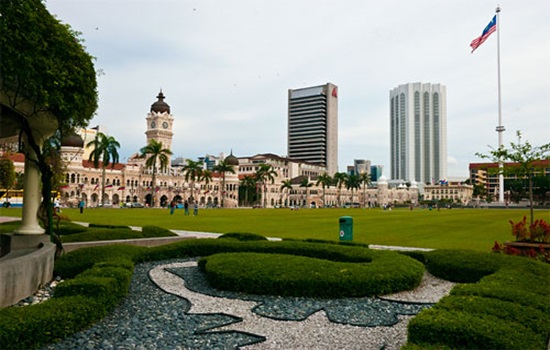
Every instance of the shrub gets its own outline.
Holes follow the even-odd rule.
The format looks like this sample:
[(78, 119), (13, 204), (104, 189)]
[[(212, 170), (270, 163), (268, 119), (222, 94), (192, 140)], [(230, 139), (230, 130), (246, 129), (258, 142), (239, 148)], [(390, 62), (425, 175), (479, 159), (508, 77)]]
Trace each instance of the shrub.
[(267, 238), (261, 235), (253, 233), (247, 233), (233, 232), (231, 233), (227, 233), (222, 235), (217, 238), (220, 239), (235, 239), (241, 241), (256, 241), (267, 240)]
[(43, 303), (20, 308), (13, 307), (0, 310), (0, 343), (3, 349), (29, 349), (34, 348), (63, 339), (91, 325), (107, 315), (107, 311), (99, 300), (78, 296), (60, 298), (53, 298)]
[(489, 253), (483, 253), (470, 251), (450, 250), (435, 250), (424, 254), (426, 261), (426, 268), (433, 275), (446, 280), (459, 283), (473, 283), (478, 281), (483, 277), (496, 272), (502, 265), (502, 259)]
[(142, 236), (147, 238), (162, 237), (166, 237), (177, 236), (177, 234), (167, 229), (152, 225), (142, 226)]
[(130, 229), (130, 227), (129, 226), (121, 225), (114, 225), (102, 224), (98, 224), (90, 223), (88, 227), (91, 228), (105, 228), (112, 229), (121, 228)]
[(138, 260), (140, 253), (146, 249), (146, 248), (127, 245), (111, 245), (108, 246), (84, 248), (73, 251), (64, 255), (55, 262), (54, 271), (54, 276), (60, 276), (65, 279), (73, 278), (84, 271), (93, 267), (98, 262), (107, 262), (112, 261), (115, 259), (122, 259), (134, 262)]
[(412, 289), (420, 283), (424, 269), (421, 264), (409, 258), (393, 252), (369, 251), (371, 262), (367, 264), (333, 261), (316, 258), (278, 254), (244, 253), (231, 253), (217, 254), (201, 259), (200, 264), (206, 274), (208, 281), (214, 286), (221, 289), (258, 294), (263, 294), (289, 296), (302, 296), (327, 298), (336, 297), (352, 297), (380, 295), (399, 291)]
[(482, 313), (463, 312), (455, 309), (451, 310), (443, 310), (437, 306), (431, 309), (424, 310), (410, 321), (408, 328), (409, 342), (420, 344), (424, 343), (435, 344), (443, 344), (456, 349), (544, 349), (546, 345), (546, 336), (538, 334), (521, 324), (513, 321), (503, 319), (499, 317)]
[(59, 235), (64, 236), (71, 235), (84, 232), (87, 230), (87, 227), (77, 224), (70, 222), (65, 221), (61, 221), (58, 229), (57, 232)]
[(138, 238), (143, 238), (142, 232), (129, 229), (130, 228), (117, 228), (113, 229), (105, 228), (90, 228), (84, 232), (75, 234), (68, 236), (63, 237), (62, 240), (64, 243), (73, 242), (82, 242), (97, 241), (116, 240)]
[[(483, 349), (545, 349), (550, 333), (550, 266), (544, 263), (513, 256), (485, 254), (463, 251), (427, 252), (428, 270), (434, 274), (448, 276), (455, 274), (458, 280), (468, 280), (467, 274), (472, 272), (473, 276), (468, 282), (478, 282), (459, 285), (452, 289), (450, 296), (443, 299), (430, 310), (424, 311), (411, 320), (408, 327), (409, 343), (421, 344), (444, 345), (452, 348)], [(448, 268), (443, 267), (445, 263), (449, 264)], [(476, 263), (482, 267), (476, 268)]]

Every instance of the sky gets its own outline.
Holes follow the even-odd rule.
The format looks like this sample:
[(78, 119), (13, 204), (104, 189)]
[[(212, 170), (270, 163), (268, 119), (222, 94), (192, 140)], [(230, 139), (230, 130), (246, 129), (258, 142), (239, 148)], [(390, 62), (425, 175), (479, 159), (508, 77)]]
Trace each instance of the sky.
[(343, 171), (357, 159), (365, 159), (384, 167), (383, 175), (390, 175), (389, 91), (399, 85), (415, 82), (444, 84), (447, 90), (448, 177), (468, 177), (468, 163), (483, 162), (475, 153), (487, 153), (498, 146), (498, 66), (497, 33), (493, 35), (472, 54), (468, 44), (479, 35), (495, 14), (496, 7), (500, 5), (500, 65), (503, 137), (505, 147), (517, 140), (516, 131), (521, 131), (524, 139), (537, 147), (550, 141), (550, 0), (502, 0), (498, 2), (482, 0), (444, 1), (440, 0), (390, 1), (353, 0), (231, 0), (46, 0), (48, 11), (80, 33), (87, 51), (94, 57), (98, 78), (99, 107), (89, 126), (100, 125), (121, 143), (121, 162), (145, 145), (146, 117), (161, 88), (174, 118), (172, 156), (196, 159), (207, 154), (233, 153), (237, 158), (262, 153), (287, 154), (287, 90), (330, 83), (338, 85), (338, 171)]

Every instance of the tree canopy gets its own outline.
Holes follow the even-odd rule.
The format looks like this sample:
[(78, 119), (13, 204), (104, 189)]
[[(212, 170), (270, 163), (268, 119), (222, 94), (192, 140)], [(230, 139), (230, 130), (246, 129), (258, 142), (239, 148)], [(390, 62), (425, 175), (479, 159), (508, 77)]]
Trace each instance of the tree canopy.
[(1, 0), (0, 5), (0, 50), (1, 54), (0, 77), (0, 91), (3, 113), (17, 111), (22, 104), (31, 104), (35, 112), (48, 112), (57, 119), (59, 129), (63, 131), (86, 126), (96, 111), (98, 98), (96, 76), (92, 57), (86, 52), (78, 33), (70, 28), (68, 24), (63, 24), (48, 12), (43, 2), (39, 0)]

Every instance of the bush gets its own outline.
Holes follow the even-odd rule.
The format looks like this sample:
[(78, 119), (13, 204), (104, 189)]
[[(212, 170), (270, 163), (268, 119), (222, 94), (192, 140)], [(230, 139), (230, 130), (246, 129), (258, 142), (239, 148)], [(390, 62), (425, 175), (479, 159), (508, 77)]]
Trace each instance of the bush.
[(79, 274), (91, 268), (97, 263), (101, 262), (106, 263), (113, 261), (117, 261), (121, 259), (134, 262), (138, 260), (141, 252), (147, 249), (147, 248), (125, 245), (111, 245), (108, 246), (84, 248), (73, 251), (62, 256), (60, 259), (56, 260), (54, 268), (54, 275), (59, 276), (65, 279), (73, 278)]
[(59, 230), (55, 231), (58, 232), (56, 233), (62, 236), (71, 235), (84, 232), (87, 231), (87, 227), (77, 224), (70, 222), (65, 221), (61, 221), (59, 226)]
[(409, 342), (419, 344), (443, 344), (455, 349), (545, 349), (547, 340), (544, 335), (535, 333), (530, 329), (519, 323), (483, 313), (474, 313), (455, 310), (445, 310), (435, 307), (423, 311), (411, 320), (408, 327)]
[(53, 298), (43, 303), (20, 308), (16, 307), (0, 309), (0, 343), (3, 349), (29, 349), (34, 348), (63, 339), (91, 325), (107, 315), (107, 311), (99, 300), (80, 296), (73, 296), (61, 298)]
[(470, 251), (452, 250), (435, 250), (424, 254), (426, 261), (426, 268), (433, 275), (446, 280), (459, 283), (474, 283), (478, 281), (483, 277), (496, 272), (501, 268), (503, 261), (502, 256), (496, 256), (489, 253), (483, 253)]
[(117, 228), (113, 229), (105, 228), (90, 228), (84, 232), (62, 237), (63, 243), (76, 242), (104, 241), (109, 240), (117, 240), (139, 238), (143, 238), (142, 232), (129, 229), (130, 228)]
[(121, 228), (130, 229), (130, 227), (129, 226), (121, 225), (114, 225), (102, 224), (98, 224), (90, 223), (88, 227), (91, 228), (105, 228), (112, 229)]
[(438, 251), (426, 253), (428, 270), (439, 277), (455, 275), (455, 280), (475, 282), (456, 286), (447, 297), (443, 299), (430, 310), (423, 311), (410, 321), (408, 329), (410, 344), (437, 346), (444, 345), (451, 348), (484, 349), (545, 349), (550, 335), (550, 266), (544, 263), (513, 256), (486, 254), (463, 251)]
[(146, 238), (165, 237), (177, 236), (177, 234), (167, 229), (156, 226), (150, 225), (146, 226), (142, 226), (142, 236)]
[(385, 294), (412, 289), (419, 285), (424, 269), (421, 264), (409, 258), (393, 252), (379, 251), (369, 251), (371, 262), (367, 264), (333, 261), (316, 258), (278, 254), (244, 253), (231, 253), (217, 254), (201, 259), (200, 264), (206, 274), (207, 279), (213, 286), (221, 289), (249, 293), (288, 296), (301, 296), (326, 298), (371, 296)]
[(217, 238), (220, 239), (235, 239), (241, 241), (256, 241), (267, 240), (267, 238), (261, 235), (253, 233), (243, 233), (235, 232), (233, 233), (227, 233), (222, 235)]

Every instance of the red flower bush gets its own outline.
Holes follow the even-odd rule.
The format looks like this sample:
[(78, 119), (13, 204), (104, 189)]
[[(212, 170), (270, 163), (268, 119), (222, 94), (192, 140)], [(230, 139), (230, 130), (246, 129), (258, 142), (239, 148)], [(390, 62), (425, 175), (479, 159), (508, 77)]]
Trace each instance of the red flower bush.
[(531, 243), (540, 244), (538, 249), (533, 248), (525, 249), (519, 249), (510, 245), (499, 244), (496, 240), (491, 250), (496, 253), (502, 253), (510, 255), (531, 257), (543, 261), (550, 262), (550, 251), (546, 251), (542, 245), (550, 243), (550, 225), (543, 220), (536, 220), (529, 226), (526, 221), (526, 216), (524, 216), (522, 221), (515, 223), (510, 220), (510, 222), (512, 229), (512, 235), (516, 236), (515, 242), (526, 243)]

